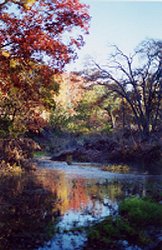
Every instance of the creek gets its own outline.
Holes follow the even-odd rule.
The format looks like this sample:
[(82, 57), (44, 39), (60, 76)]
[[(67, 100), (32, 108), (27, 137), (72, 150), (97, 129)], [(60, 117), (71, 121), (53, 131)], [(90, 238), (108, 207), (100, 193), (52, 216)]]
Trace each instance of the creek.
[[(118, 212), (118, 204), (126, 197), (134, 195), (144, 197), (148, 194), (158, 192), (162, 187), (162, 175), (152, 175), (137, 173), (121, 174), (106, 172), (100, 169), (97, 164), (83, 163), (75, 163), (68, 165), (64, 162), (54, 162), (44, 157), (36, 161), (38, 164), (38, 170), (33, 173), (23, 174), (15, 176), (1, 177), (0, 188), (0, 250), (56, 250), (73, 250), (82, 249), (86, 241), (86, 232), (81, 228), (90, 226), (94, 223), (102, 220), (109, 215), (116, 215)], [(132, 246), (132, 250), (137, 248)]]

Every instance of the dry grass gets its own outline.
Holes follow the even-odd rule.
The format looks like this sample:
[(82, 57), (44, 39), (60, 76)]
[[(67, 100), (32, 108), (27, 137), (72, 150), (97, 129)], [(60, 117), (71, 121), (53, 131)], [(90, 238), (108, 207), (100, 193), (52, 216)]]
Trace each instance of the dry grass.
[(103, 165), (102, 170), (111, 172), (116, 173), (129, 173), (130, 169), (129, 166), (120, 164), (121, 165), (110, 165), (104, 166)]

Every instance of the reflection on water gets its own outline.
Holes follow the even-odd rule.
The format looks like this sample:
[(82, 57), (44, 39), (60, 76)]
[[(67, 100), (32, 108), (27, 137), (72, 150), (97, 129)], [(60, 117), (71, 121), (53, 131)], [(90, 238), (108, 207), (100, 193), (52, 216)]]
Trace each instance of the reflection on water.
[(44, 188), (42, 184), (36, 176), (28, 175), (29, 176), (21, 175), (23, 176), (7, 177), (1, 177), (0, 180), (0, 250), (17, 250), (34, 249), (34, 247), (39, 245), (50, 238), (50, 233), (52, 232), (53, 224), (55, 224), (55, 219), (53, 211), (53, 208), (56, 201), (56, 193)]
[[(137, 176), (134, 178), (121, 178), (121, 176), (113, 178), (104, 177), (96, 178), (88, 178), (88, 175), (79, 175), (83, 169), (77, 169), (78, 174), (72, 175), (72, 169), (55, 169), (41, 168), (36, 173), (24, 174), (20, 176), (12, 176), (0, 177), (0, 250), (26, 250), (30, 249), (49, 250), (72, 250), (80, 248), (86, 240), (85, 233), (77, 230), (78, 227), (90, 225), (90, 224), (103, 218), (108, 215), (117, 213), (118, 203), (121, 199), (130, 195), (137, 195), (144, 196), (149, 192), (155, 191), (161, 182), (160, 178), (153, 178), (148, 176), (140, 178)], [(88, 173), (89, 169), (84, 168), (84, 172)], [(99, 170), (92, 169), (94, 172)]]

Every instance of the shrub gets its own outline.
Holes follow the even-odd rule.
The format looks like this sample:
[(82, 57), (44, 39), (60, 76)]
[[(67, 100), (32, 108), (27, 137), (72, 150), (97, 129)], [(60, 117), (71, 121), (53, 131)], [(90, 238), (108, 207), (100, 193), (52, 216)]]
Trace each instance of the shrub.
[(130, 198), (126, 199), (120, 204), (119, 208), (119, 212), (122, 217), (126, 219), (132, 224), (138, 227), (144, 227), (150, 225), (155, 225), (159, 226), (162, 225), (162, 206), (150, 200), (146, 200), (135, 197)]
[(129, 242), (129, 244), (147, 245), (155, 240), (153, 235), (149, 231), (150, 226), (153, 226), (150, 228), (158, 229), (162, 224), (162, 206), (159, 204), (150, 200), (143, 199), (134, 197), (123, 200), (119, 206), (119, 215), (114, 218), (110, 216), (101, 222), (91, 227), (88, 232), (88, 238), (87, 245), (84, 249), (94, 249), (95, 248), (104, 250), (109, 249), (120, 249), (119, 243), (120, 245), (121, 240), (125, 240)]

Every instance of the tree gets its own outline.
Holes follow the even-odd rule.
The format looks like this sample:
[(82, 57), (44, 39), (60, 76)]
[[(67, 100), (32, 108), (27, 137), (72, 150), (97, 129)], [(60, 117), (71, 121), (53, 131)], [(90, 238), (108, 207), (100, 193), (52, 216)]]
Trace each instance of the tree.
[(17, 58), (25, 60), (26, 62), (30, 59), (43, 63), (48, 63), (48, 65), (56, 71), (62, 69), (66, 63), (70, 62), (70, 60), (76, 57), (75, 49), (80, 47), (84, 44), (82, 36), (79, 35), (81, 31), (88, 32), (89, 18), (86, 5), (79, 2), (79, 0), (70, 0), (62, 1), (54, 0), (18, 1), (11, 1), (7, 0), (0, 4), (0, 21), (1, 25), (0, 32), (0, 43), (1, 57), (3, 57), (4, 53), (8, 53), (8, 59)]
[[(0, 97), (0, 125), (1, 129), (0, 134), (1, 136), (5, 137), (9, 135), (15, 136), (23, 133), (28, 130), (36, 131), (46, 124), (43, 120), (42, 113), (44, 111), (49, 112), (50, 110), (55, 108), (55, 101), (53, 97), (54, 93), (58, 92), (59, 87), (53, 76), (52, 71), (50, 76), (50, 71), (48, 67), (43, 65), (38, 65), (31, 63), (31, 69), (25, 68), (21, 63), (20, 65), (16, 60), (10, 69), (10, 74), (8, 74), (8, 81), (10, 85), (5, 85), (4, 88), (1, 88)], [(46, 73), (47, 69), (49, 73), (48, 82), (45, 81), (47, 80)]]
[(5, 0), (0, 2), (0, 61), (1, 65), (0, 70), (0, 93), (1, 97), (0, 106), (0, 117), (2, 121), (7, 121), (8, 125), (13, 125), (17, 124), (17, 128), (21, 124), (25, 127), (40, 118), (39, 116), (43, 109), (53, 108), (55, 105), (52, 95), (57, 92), (57, 84), (55, 80), (55, 74), (62, 71), (67, 63), (76, 58), (76, 48), (80, 48), (84, 43), (83, 39), (80, 35), (81, 32), (86, 33), (88, 30), (89, 20), (88, 9), (86, 5), (79, 2), (79, 0), (69, 0), (63, 1), (53, 0), (15, 1)]
[(109, 116), (109, 115), (106, 109), (107, 105), (105, 101), (106, 98), (105, 89), (103, 86), (94, 86), (92, 87), (84, 86), (84, 93), (81, 100), (76, 104), (78, 105), (74, 108), (75, 112), (73, 116), (73, 120), (71, 124), (72, 127), (72, 124), (74, 129), (75, 127), (75, 131), (86, 132), (106, 132), (110, 131), (111, 127), (111, 125), (109, 121), (108, 122)]
[(96, 63), (95, 64), (95, 69), (88, 78), (89, 80), (93, 81), (97, 81), (97, 84), (103, 85), (107, 87), (109, 92), (115, 92), (125, 100), (129, 105), (134, 116), (137, 125), (141, 135), (144, 138), (148, 137), (149, 134), (157, 129), (158, 121), (160, 118), (160, 114), (162, 98), (162, 41), (148, 40), (143, 42), (138, 46), (133, 55), (128, 56), (121, 51), (117, 46), (114, 46), (115, 52), (111, 55), (111, 59), (107, 67), (103, 67)]

